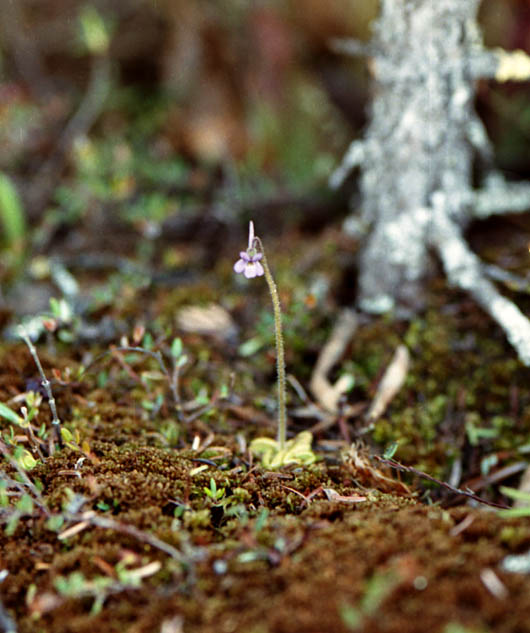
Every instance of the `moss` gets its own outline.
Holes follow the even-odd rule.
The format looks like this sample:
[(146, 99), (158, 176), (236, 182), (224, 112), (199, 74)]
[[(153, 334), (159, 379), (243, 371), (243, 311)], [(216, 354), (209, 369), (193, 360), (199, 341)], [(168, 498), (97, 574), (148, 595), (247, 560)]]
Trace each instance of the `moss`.
[[(525, 629), (529, 607), (530, 579), (501, 573), (498, 565), (508, 553), (520, 553), (530, 547), (530, 529), (526, 519), (501, 520), (493, 513), (465, 507), (453, 509), (422, 505), (390, 471), (370, 462), (368, 455), (397, 440), (396, 459), (446, 480), (455, 461), (462, 466), (462, 485), (481, 476), (483, 459), (494, 457), (490, 469), (508, 465), (528, 438), (530, 394), (526, 373), (517, 364), (507, 343), (478, 310), (433, 286), (426, 313), (408, 323), (379, 318), (360, 327), (340, 370), (352, 371), (357, 381), (349, 401), (369, 401), (397, 344), (406, 341), (413, 359), (405, 384), (367, 439), (369, 449), (349, 449), (339, 442), (336, 427), (317, 435), (313, 445), (322, 459), (308, 467), (288, 467), (272, 473), (250, 462), (236, 433), (246, 440), (272, 432), (273, 422), (269, 407), (274, 359), (266, 354), (235, 361), (230, 351), (191, 334), (183, 343), (196, 361), (179, 383), (184, 401), (190, 402), (202, 387), (214, 394), (224, 370), (237, 370), (236, 396), (215, 404), (212, 414), (184, 423), (177, 421), (166, 387), (140, 384), (116, 362), (109, 358), (78, 382), (56, 387), (58, 404), (69, 427), (90, 444), (90, 455), (78, 464), (81, 452), (64, 448), (30, 471), (43, 485), (43, 500), (57, 514), (72, 493), (84, 496), (83, 511), (92, 511), (156, 537), (181, 551), (185, 562), (173, 560), (135, 535), (89, 527), (62, 542), (47, 528), (43, 514), (21, 519), (13, 535), (0, 534), (3, 564), (11, 572), (2, 585), (4, 604), (16, 616), (19, 633), (90, 633), (94, 630), (152, 633), (165, 620), (181, 616), (186, 633), (298, 633), (321, 630), (348, 633), (339, 605), (359, 607), (371, 582), (392, 572), (397, 584), (363, 625), (366, 633), (416, 633), (440, 630), (453, 619), (502, 633)], [(67, 599), (33, 618), (38, 602), (25, 604), (27, 588), (34, 583), (36, 601), (55, 594), (54, 578), (78, 570), (91, 579), (116, 565), (126, 551), (136, 553), (139, 566), (159, 559), (163, 568), (136, 588), (108, 596), (100, 615), (90, 615), (92, 599)], [(156, 331), (170, 331), (178, 305), (217, 299), (220, 291), (203, 285), (166, 292), (142, 291), (157, 320)], [(296, 344), (289, 360), (307, 376), (319, 347), (309, 342), (306, 357), (299, 338), (318, 327), (320, 340), (331, 321), (323, 306), (301, 316), (301, 305), (291, 303), (292, 340)], [(36, 375), (31, 358), (21, 345), (4, 345), (0, 354), (0, 395), (4, 402), (25, 389), (26, 381)], [(496, 569), (510, 596), (509, 602), (492, 599), (476, 571), (486, 568)], [(60, 359), (41, 354), (46, 368), (78, 368), (77, 353), (65, 345)], [(147, 412), (141, 402), (161, 393), (164, 398), (159, 413)], [(433, 484), (420, 483), (434, 501), (453, 500)], [(226, 493), (216, 502), (204, 493), (212, 478)], [(343, 452), (324, 453), (322, 440), (334, 440)], [(136, 373), (153, 368), (146, 358), (133, 367)], [(192, 450), (190, 445), (196, 435), (206, 449)], [(324, 489), (332, 488), (341, 500), (327, 499)], [(106, 369), (106, 384), (98, 384), (98, 371)], [(168, 425), (178, 425), (168, 446)], [(46, 405), (38, 415), (49, 425)], [(411, 489), (419, 482), (403, 474)], [(414, 584), (417, 578), (427, 579), (421, 590)], [(299, 291), (293, 284), (286, 301)], [(304, 429), (292, 423), (293, 434)], [(358, 462), (359, 450), (367, 462)]]

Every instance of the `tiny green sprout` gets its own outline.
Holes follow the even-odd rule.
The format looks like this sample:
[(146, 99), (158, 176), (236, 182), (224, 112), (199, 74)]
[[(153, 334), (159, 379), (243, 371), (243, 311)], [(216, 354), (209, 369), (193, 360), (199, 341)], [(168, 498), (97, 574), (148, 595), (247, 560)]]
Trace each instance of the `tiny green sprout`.
[(161, 428), (160, 432), (162, 436), (170, 447), (175, 447), (178, 443), (180, 432), (180, 428), (178, 424), (173, 420), (169, 419), (164, 422)]
[(205, 493), (212, 501), (217, 502), (221, 500), (224, 496), (225, 492), (225, 488), (219, 488), (218, 490), (215, 480), (212, 478), (210, 478), (210, 484), (209, 488), (204, 486), (203, 490)]
[(47, 520), (45, 525), (48, 530), (55, 532), (59, 532), (64, 524), (64, 517), (60, 514), (55, 514), (50, 516)]
[(152, 335), (150, 332), (146, 332), (144, 335), (142, 342), (142, 345), (141, 345), (143, 349), (148, 351), (152, 351), (154, 347), (154, 340)]
[(29, 494), (24, 494), (19, 500), (16, 505), (16, 509), (20, 512), (21, 515), (32, 515), (34, 508), (33, 500)]
[(7, 536), (12, 536), (17, 528), (20, 518), (20, 513), (15, 511), (10, 515), (5, 527), (5, 532)]
[(12, 181), (4, 174), (0, 172), (0, 220), (3, 226), (3, 232), (6, 245), (16, 251), (22, 252), (24, 239), (26, 235), (26, 221), (21, 200), (16, 188)]
[(29, 422), (38, 414), (40, 406), (42, 403), (42, 396), (39, 392), (30, 391), (26, 393), (25, 398), (26, 404), (28, 408), (27, 415), (24, 416), (26, 421)]
[(19, 466), (25, 470), (30, 470), (34, 468), (37, 464), (37, 462), (31, 453), (26, 449), (24, 449), (17, 445), (14, 452), (14, 457)]
[(390, 572), (376, 573), (365, 583), (365, 589), (359, 605), (353, 606), (346, 603), (340, 606), (340, 611), (341, 619), (346, 627), (352, 631), (360, 631), (364, 628), (365, 620), (375, 615), (382, 604), (396, 587), (398, 580), (393, 572), (389, 571)]
[(503, 518), (507, 518), (526, 517), (530, 516), (530, 493), (521, 491), (510, 487), (501, 486), (499, 491), (503, 494), (514, 500), (519, 502), (519, 506), (501, 510), (498, 511), (498, 515)]
[(49, 299), (50, 311), (53, 317), (63, 324), (69, 324), (72, 322), (74, 315), (72, 307), (68, 301), (62, 298), (58, 299), (53, 297)]
[(82, 572), (77, 571), (65, 576), (58, 576), (54, 581), (54, 586), (61, 595), (68, 596), (76, 596), (80, 594), (84, 591), (87, 582)]
[(499, 433), (498, 429), (492, 428), (480, 427), (476, 425), (477, 420), (475, 419), (473, 415), (469, 415), (465, 424), (465, 428), (468, 439), (471, 446), (477, 446), (482, 439), (494, 439), (498, 437)]
[(269, 510), (263, 506), (260, 511), (256, 518), (254, 525), (254, 531), (257, 535), (264, 528), (269, 516)]
[(74, 439), (72, 433), (65, 427), (60, 428), (60, 432), (62, 439), (65, 443), (66, 444), (73, 442)]
[(339, 611), (341, 619), (343, 623), (349, 630), (354, 631), (359, 630), (362, 624), (363, 620), (362, 614), (358, 608), (345, 603), (340, 606)]
[(183, 349), (182, 341), (181, 339), (177, 337), (172, 341), (171, 348), (171, 353), (174, 358), (177, 359), (182, 355)]
[(95, 7), (89, 5), (84, 8), (80, 15), (79, 21), (82, 41), (90, 54), (95, 55), (105, 55), (110, 44), (110, 35), (108, 26)]
[(9, 504), (9, 497), (7, 493), (7, 482), (4, 480), (0, 480), (0, 508), (4, 508), (8, 506)]
[(311, 450), (312, 435), (308, 432), (303, 432), (292, 440), (287, 441), (286, 388), (284, 346), (281, 306), (276, 284), (271, 273), (261, 239), (254, 234), (254, 225), (251, 220), (249, 227), (248, 248), (240, 253), (240, 258), (234, 265), (234, 272), (243, 274), (247, 279), (264, 276), (267, 283), (273, 306), (275, 338), (276, 346), (278, 413), (278, 422), (277, 439), (273, 440), (269, 438), (256, 438), (250, 445), (250, 451), (257, 456), (261, 456), (263, 465), (268, 468), (277, 468), (289, 464), (309, 464), (314, 462), (316, 458)]
[(475, 628), (470, 628), (466, 626), (459, 623), (451, 622), (446, 625), (447, 626), (443, 629), (442, 633), (483, 633), (484, 629), (479, 630)]
[(386, 459), (392, 459), (394, 456), (398, 448), (400, 442), (396, 441), (392, 443), (384, 450), (383, 457)]
[(3, 418), (12, 423), (23, 428), (29, 427), (29, 422), (15, 412), (9, 407), (3, 403), (0, 402), (0, 418)]

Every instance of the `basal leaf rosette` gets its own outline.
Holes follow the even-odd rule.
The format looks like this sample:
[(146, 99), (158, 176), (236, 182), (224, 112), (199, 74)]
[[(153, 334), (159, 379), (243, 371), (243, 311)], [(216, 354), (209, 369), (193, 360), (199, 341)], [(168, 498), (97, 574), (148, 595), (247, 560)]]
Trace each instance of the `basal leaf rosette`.
[(264, 467), (271, 470), (292, 464), (299, 465), (310, 465), (316, 461), (316, 457), (311, 448), (312, 440), (312, 434), (308, 431), (303, 431), (292, 439), (285, 442), (285, 446), (282, 450), (278, 441), (271, 438), (261, 437), (254, 439), (251, 443), (249, 448), (252, 454), (259, 459)]

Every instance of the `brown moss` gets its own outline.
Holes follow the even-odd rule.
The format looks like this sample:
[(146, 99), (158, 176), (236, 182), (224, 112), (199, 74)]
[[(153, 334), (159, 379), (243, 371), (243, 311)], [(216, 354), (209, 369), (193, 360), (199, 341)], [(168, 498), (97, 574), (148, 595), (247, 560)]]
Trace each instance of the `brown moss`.
[[(464, 478), (479, 478), (482, 457), (496, 455), (500, 467), (516, 457), (519, 446), (526, 442), (530, 397), (526, 371), (516, 367), (511, 350), (483, 314), (470, 303), (433, 287), (430, 310), (409, 324), (378, 320), (360, 328), (343, 369), (354, 372), (357, 382), (351, 399), (369, 399), (397, 343), (405, 338), (414, 358), (406, 385), (377, 425), (368, 446), (324, 457), (312, 466), (269, 473), (249, 463), (234, 436), (238, 431), (248, 438), (261, 434), (271, 415), (249, 408), (243, 418), (240, 410), (218, 402), (211, 413), (188, 424), (177, 421), (167, 387), (155, 386), (165, 398), (160, 414), (152, 417), (141, 402), (156, 396), (113, 361), (102, 363), (77, 382), (54, 387), (64, 423), (90, 445), (89, 456), (68, 448), (58, 451), (31, 470), (31, 477), (41, 482), (43, 499), (53, 513), (59, 513), (72, 492), (86, 499), (80, 511), (91, 511), (159, 538), (183, 553), (184, 565), (133, 534), (90, 526), (64, 541), (46, 527), (45, 516), (36, 509), (33, 517), (22, 518), (12, 536), (0, 533), (0, 566), (11, 572), (1, 586), (3, 603), (16, 618), (19, 633), (154, 633), (165, 619), (180, 616), (185, 633), (347, 633), (356, 629), (367, 633), (437, 633), (452, 621), (474, 630), (508, 633), (526, 632), (530, 615), (530, 578), (501, 571), (500, 563), (507, 554), (526, 552), (530, 544), (528, 519), (501, 520), (494, 512), (464, 506), (450, 509), (419, 504), (415, 481), (399, 482), (393, 472), (369, 460), (369, 453), (394, 440), (400, 441), (396, 458), (446, 480), (453, 459), (461, 460)], [(158, 560), (163, 567), (134, 587), (107, 596), (100, 614), (91, 613), (93, 598), (59, 596), (53, 582), (78, 570), (89, 580), (116, 573), (115, 567), (128, 551), (137, 554), (136, 567)], [(5, 346), (0, 353), (0, 400), (4, 402), (26, 389), (27, 381), (36, 377), (33, 361), (22, 345)], [(270, 388), (274, 360), (265, 356), (238, 364), (242, 382), (254, 391), (242, 394), (247, 405), (259, 403)], [(206, 352), (181, 385), (187, 399), (200, 382), (211, 392), (218, 387), (218, 372)], [(155, 296), (159, 324), (173, 324), (174, 308), (188, 301), (188, 289)], [(64, 348), (57, 359), (40, 350), (46, 370), (77, 366), (79, 353)], [(504, 600), (491, 594), (480, 578), (483, 570), (492, 569), (507, 589)], [(473, 419), (499, 434), (471, 444), (464, 423)], [(363, 600), (377, 582), (384, 587), (376, 610), (363, 610)], [(169, 448), (161, 435), (162, 423), (173, 419), (180, 435)], [(195, 433), (204, 442), (212, 432), (207, 452), (189, 449)], [(357, 609), (362, 620), (359, 629), (348, 626), (347, 609)], [(231, 350), (214, 349), (215, 363), (232, 363)], [(308, 324), (293, 318), (292, 338), (303, 336)], [(211, 478), (224, 493), (216, 500), (207, 495)], [(350, 501), (329, 500), (322, 489), (329, 488)], [(189, 343), (199, 356), (202, 339), (190, 336)], [(50, 417), (44, 401), (38, 418), (48, 425)], [(105, 367), (108, 383), (97, 386), (97, 373)], [(136, 371), (153, 368), (149, 359), (140, 359)], [(216, 294), (202, 286), (200, 297), (210, 300)], [(290, 357), (293, 365), (307, 361), (297, 352)], [(323, 323), (327, 315), (315, 310), (314, 323)], [(430, 487), (431, 498), (445, 499), (437, 488)], [(48, 597), (55, 596), (54, 608), (45, 608)], [(326, 433), (336, 440), (336, 428)]]

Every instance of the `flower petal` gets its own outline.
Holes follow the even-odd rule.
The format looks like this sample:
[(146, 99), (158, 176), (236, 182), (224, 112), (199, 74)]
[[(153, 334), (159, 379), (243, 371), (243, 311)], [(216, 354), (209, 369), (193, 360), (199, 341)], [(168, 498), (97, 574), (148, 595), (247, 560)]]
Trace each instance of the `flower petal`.
[(262, 259), (263, 255), (263, 253), (258, 252), (252, 257), (252, 261), (256, 262)]
[(251, 261), (251, 259), (247, 252), (248, 251), (241, 251), (240, 254), (240, 258), (247, 262)]
[(260, 276), (264, 275), (264, 269), (262, 265), (258, 260), (256, 263), (255, 261), (256, 275), (256, 276)]
[(252, 262), (250, 262), (246, 265), (244, 273), (245, 277), (249, 279), (253, 278), (257, 276), (256, 266), (257, 265)]
[(244, 272), (247, 265), (247, 263), (242, 259), (240, 259), (235, 263), (233, 268), (236, 273), (242, 273)]
[(253, 246), (254, 238), (254, 226), (253, 221), (250, 221), (249, 226), (249, 230), (248, 247), (249, 251)]

